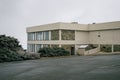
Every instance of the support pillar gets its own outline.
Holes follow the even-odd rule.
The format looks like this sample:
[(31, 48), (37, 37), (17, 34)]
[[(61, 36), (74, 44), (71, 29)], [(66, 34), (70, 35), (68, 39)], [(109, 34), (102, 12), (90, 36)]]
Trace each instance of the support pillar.
[(61, 47), (61, 30), (59, 30), (59, 47)]
[(51, 40), (51, 31), (49, 31), (49, 40)]
[(78, 49), (76, 43), (75, 45), (75, 55), (77, 55), (77, 51)]
[(112, 50), (111, 50), (113, 54), (114, 50), (114, 45), (112, 43)]
[(100, 47), (101, 47), (99, 43), (98, 45), (99, 50), (100, 52)]
[(59, 41), (61, 41), (61, 30), (59, 30)]

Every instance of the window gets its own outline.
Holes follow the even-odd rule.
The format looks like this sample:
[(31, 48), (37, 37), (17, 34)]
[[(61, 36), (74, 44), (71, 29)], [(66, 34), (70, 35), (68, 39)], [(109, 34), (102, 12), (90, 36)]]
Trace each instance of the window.
[(43, 34), (44, 38), (43, 36), (44, 40), (49, 40), (49, 31), (45, 31), (44, 33), (43, 31)]
[(120, 52), (120, 45), (114, 45), (114, 52)]
[(36, 44), (36, 52), (38, 52), (41, 47), (42, 49), (42, 45), (40, 44)]
[(112, 52), (112, 45), (102, 44), (100, 46), (100, 50), (104, 52)]
[(43, 32), (36, 32), (36, 40), (43, 40)]
[(43, 47), (50, 47), (50, 45), (48, 44), (43, 44)]
[(35, 36), (36, 36), (34, 32), (30, 32), (29, 34), (28, 32), (28, 40), (35, 40)]
[(59, 45), (57, 44), (52, 44), (51, 47), (59, 47)]
[(35, 44), (28, 44), (28, 52), (35, 52)]
[(49, 40), (49, 31), (45, 31), (43, 32), (32, 32), (28, 33), (28, 41), (35, 40)]

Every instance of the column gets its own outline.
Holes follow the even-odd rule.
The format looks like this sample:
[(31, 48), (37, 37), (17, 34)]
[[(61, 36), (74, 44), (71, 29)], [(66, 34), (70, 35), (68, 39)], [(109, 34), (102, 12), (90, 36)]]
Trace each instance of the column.
[(51, 40), (51, 31), (49, 31), (49, 40)]
[(114, 51), (114, 45), (112, 43), (112, 54)]
[(78, 49), (76, 43), (75, 45), (75, 55), (77, 55), (77, 51)]
[(36, 40), (36, 32), (34, 32), (34, 40)]
[(100, 44), (98, 44), (99, 52), (100, 50)]
[(61, 30), (59, 30), (59, 47), (61, 47), (61, 41), (60, 43), (61, 39)]
[(35, 53), (37, 53), (37, 44), (35, 44)]
[(61, 30), (59, 30), (59, 39), (61, 42)]

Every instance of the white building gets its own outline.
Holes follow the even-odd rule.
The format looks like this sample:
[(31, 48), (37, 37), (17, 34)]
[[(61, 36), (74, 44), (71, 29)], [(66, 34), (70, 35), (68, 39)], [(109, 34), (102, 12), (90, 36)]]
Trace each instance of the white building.
[[(120, 21), (117, 21), (115, 22), (100, 23), (96, 24), (79, 24), (74, 22), (72, 23), (63, 23), (61, 22), (49, 24), (37, 26), (29, 27), (27, 28), (28, 40), (27, 42), (28, 46), (27, 51), (30, 52), (36, 52), (40, 49), (38, 48), (47, 47), (51, 47), (56, 46), (63, 47), (69, 51), (70, 51), (71, 55), (77, 54), (77, 52), (81, 45), (87, 45), (91, 47), (88, 47), (88, 50), (86, 48), (86, 51), (91, 50), (93, 50), (92, 53), (94, 53), (98, 51), (105, 51), (105, 49), (109, 52), (119, 52), (120, 50)], [(86, 53), (88, 54), (90, 52)]]

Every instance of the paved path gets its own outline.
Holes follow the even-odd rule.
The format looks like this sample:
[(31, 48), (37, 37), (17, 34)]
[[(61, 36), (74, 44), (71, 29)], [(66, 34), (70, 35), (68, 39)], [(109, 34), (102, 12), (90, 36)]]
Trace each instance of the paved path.
[(22, 61), (14, 62), (4, 63), (0, 63), (0, 80), (120, 80), (120, 55), (108, 55), (104, 56), (78, 56), (63, 58), (55, 58), (35, 60)]

